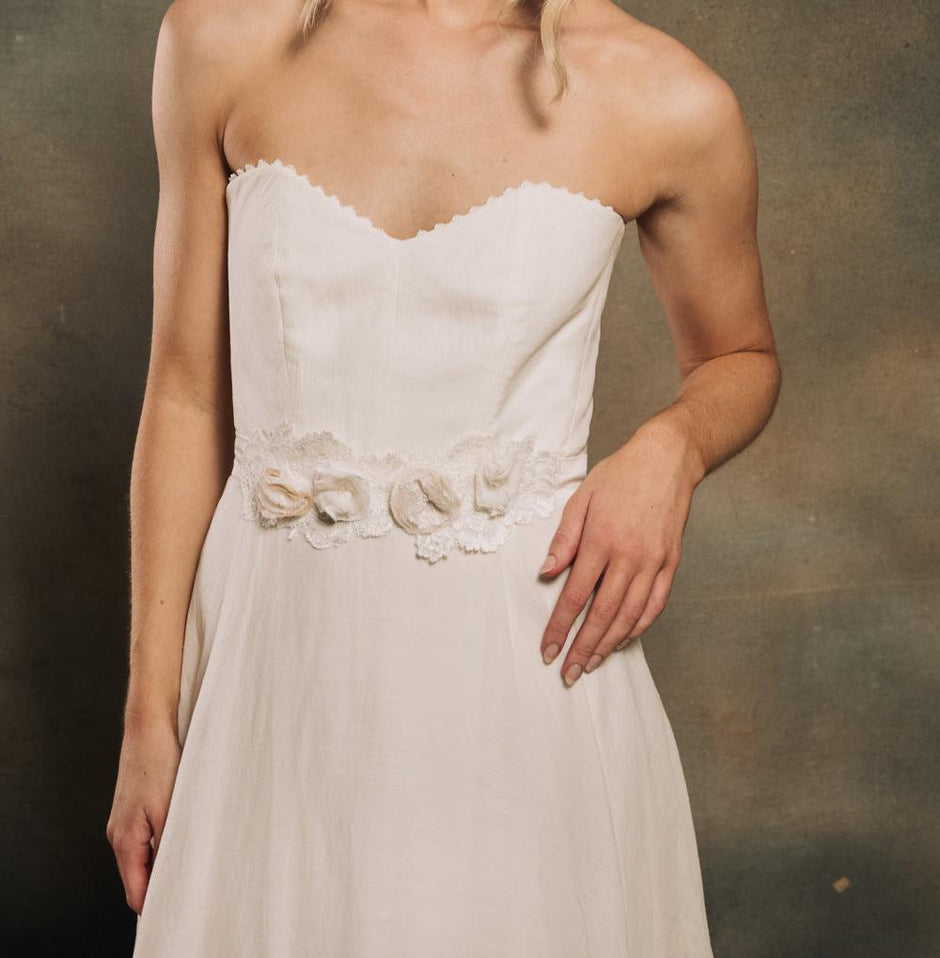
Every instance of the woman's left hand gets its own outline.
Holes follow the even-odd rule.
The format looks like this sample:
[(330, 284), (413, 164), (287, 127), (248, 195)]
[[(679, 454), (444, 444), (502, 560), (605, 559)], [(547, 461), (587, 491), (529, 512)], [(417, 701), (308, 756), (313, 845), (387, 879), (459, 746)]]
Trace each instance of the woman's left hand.
[(566, 503), (541, 574), (552, 579), (574, 562), (542, 638), (541, 648), (545, 664), (551, 663), (565, 645), (570, 628), (596, 588), (593, 601), (560, 669), (569, 687), (583, 672), (591, 672), (615, 649), (620, 649), (644, 632), (664, 610), (680, 558), (682, 539), (695, 488), (703, 474), (687, 444), (668, 429), (661, 429), (651, 423), (643, 425), (624, 446), (595, 465)]

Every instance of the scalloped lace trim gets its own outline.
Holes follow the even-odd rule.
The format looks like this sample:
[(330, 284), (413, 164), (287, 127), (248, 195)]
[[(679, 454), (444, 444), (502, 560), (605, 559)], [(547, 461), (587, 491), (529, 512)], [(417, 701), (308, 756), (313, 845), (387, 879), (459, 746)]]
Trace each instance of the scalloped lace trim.
[(355, 534), (363, 538), (387, 535), (396, 529), (414, 536), (416, 555), (433, 563), (459, 548), (466, 552), (494, 553), (507, 539), (512, 526), (552, 515), (558, 501), (560, 468), (567, 457), (536, 447), (534, 437), (515, 440), (469, 433), (440, 456), (396, 451), (379, 454), (358, 453), (328, 431), (296, 434), (292, 420), (284, 419), (268, 430), (257, 429), (239, 446), (235, 471), (242, 491), (243, 517), (264, 526), (285, 529), (290, 540), (300, 533), (316, 549), (342, 546)]
[(462, 211), (456, 212), (448, 218), (429, 227), (421, 229), (407, 237), (397, 237), (380, 227), (350, 204), (344, 202), (336, 195), (327, 191), (319, 184), (314, 182), (305, 174), (298, 171), (294, 166), (279, 159), (269, 161), (260, 159), (254, 163), (249, 163), (231, 173), (228, 178), (228, 185), (264, 168), (281, 170), (300, 181), (324, 199), (371, 230), (395, 242), (406, 243), (459, 223), (511, 195), (530, 189), (544, 189), (574, 198), (615, 217), (620, 226), (626, 226), (623, 218), (615, 208), (594, 197), (545, 180), (535, 181), (526, 179), (515, 185), (511, 185)]

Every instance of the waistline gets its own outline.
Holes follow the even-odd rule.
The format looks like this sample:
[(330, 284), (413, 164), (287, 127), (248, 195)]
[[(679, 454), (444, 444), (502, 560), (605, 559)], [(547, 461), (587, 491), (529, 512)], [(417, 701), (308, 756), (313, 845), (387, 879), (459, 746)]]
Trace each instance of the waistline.
[(568, 455), (540, 446), (532, 434), (517, 439), (471, 432), (437, 454), (404, 450), (373, 452), (352, 448), (329, 431), (299, 432), (287, 418), (271, 428), (236, 433), (234, 474), (241, 485), (244, 517), (266, 528), (286, 529), (288, 540), (300, 534), (316, 549), (346, 544), (353, 534), (367, 538), (398, 532), (413, 536), (417, 556), (433, 563), (457, 547), (467, 552), (493, 552), (507, 540), (512, 526), (548, 517), (571, 494), (586, 474), (587, 450)]

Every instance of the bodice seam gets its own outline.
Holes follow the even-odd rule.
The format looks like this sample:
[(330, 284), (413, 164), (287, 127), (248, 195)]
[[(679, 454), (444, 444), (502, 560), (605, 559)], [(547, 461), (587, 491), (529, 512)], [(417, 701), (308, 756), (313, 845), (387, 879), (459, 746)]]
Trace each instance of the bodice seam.
[(395, 255), (393, 288), (391, 294), (392, 301), (389, 339), (390, 347), (385, 369), (386, 383), (385, 422), (384, 436), (392, 435), (392, 415), (396, 397), (392, 387), (396, 385), (393, 373), (398, 355), (399, 343), (399, 330), (398, 326), (402, 256), (402, 252), (400, 248)]
[(574, 427), (581, 405), (581, 393), (588, 364), (588, 357), (595, 339), (599, 334), (597, 327), (604, 309), (610, 277), (616, 259), (616, 255), (619, 245), (615, 242), (608, 254), (608, 259), (597, 280), (591, 289), (590, 296), (595, 300), (591, 307), (591, 315), (582, 347), (575, 389), (571, 404), (572, 408), (565, 434), (565, 449), (571, 449)]
[(284, 270), (282, 238), (284, 211), (285, 205), (281, 191), (283, 187), (283, 183), (279, 183), (274, 187), (277, 191), (277, 208), (272, 239), (272, 276), (275, 287), (278, 309), (280, 349), (283, 365), (284, 382), (288, 404), (290, 402), (293, 390), (287, 353), (287, 346), (285, 314), (282, 281)]

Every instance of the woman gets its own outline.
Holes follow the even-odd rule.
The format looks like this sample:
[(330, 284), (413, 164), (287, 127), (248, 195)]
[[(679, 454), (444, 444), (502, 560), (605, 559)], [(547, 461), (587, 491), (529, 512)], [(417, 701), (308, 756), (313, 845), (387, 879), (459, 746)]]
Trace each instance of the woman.
[[(756, 243), (756, 156), (738, 103), (726, 84), (682, 45), (602, 0), (502, 6), (501, 0), (230, 0), (175, 0), (160, 28), (154, 82), (154, 125), (160, 176), (152, 355), (132, 476), (132, 661), (120, 769), (107, 831), (137, 924), (136, 956), (493, 956), (674, 958), (711, 955), (692, 820), (675, 742), (637, 641), (666, 606), (693, 492), (703, 477), (754, 439), (770, 416), (780, 383)], [(682, 378), (679, 396), (588, 472), (586, 452), (601, 310), (626, 225), (632, 222), (672, 334)]]

